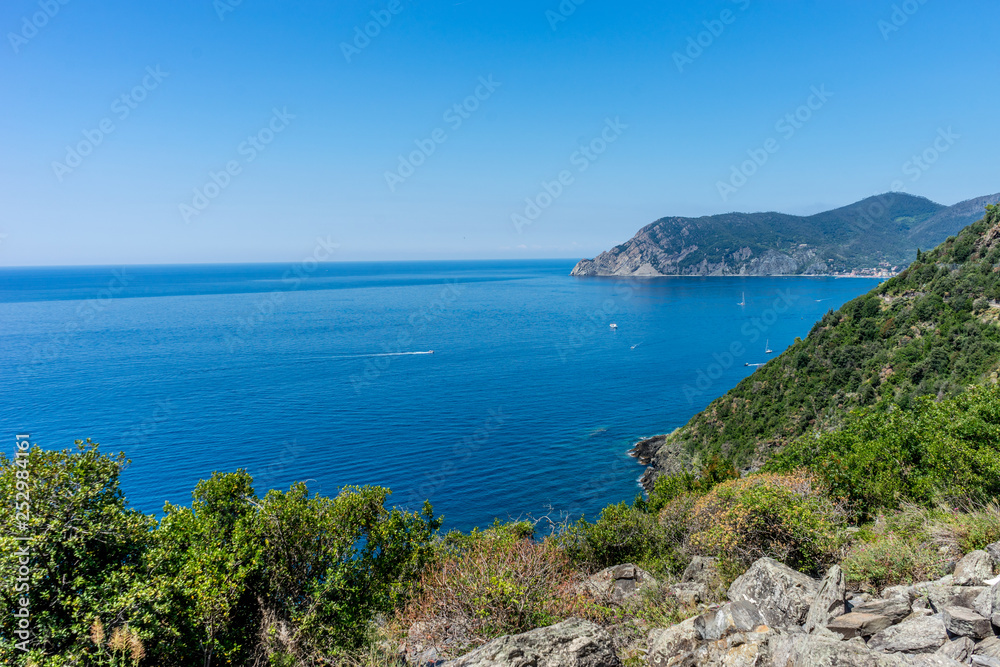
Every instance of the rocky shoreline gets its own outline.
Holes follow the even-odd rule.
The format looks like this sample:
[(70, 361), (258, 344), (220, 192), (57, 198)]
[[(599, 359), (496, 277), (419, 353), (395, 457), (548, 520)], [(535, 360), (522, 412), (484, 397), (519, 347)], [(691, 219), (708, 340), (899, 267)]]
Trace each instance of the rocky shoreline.
[[(769, 558), (761, 558), (729, 586), (724, 604), (701, 604), (698, 614), (668, 628), (650, 628), (644, 650), (645, 662), (651, 667), (954, 667), (969, 665), (1000, 667), (1000, 576), (1000, 541), (981, 551), (973, 551), (954, 564), (954, 571), (940, 580), (886, 588), (877, 596), (848, 590), (840, 565), (833, 565), (821, 580), (812, 578)], [(610, 633), (594, 623), (576, 618), (525, 633), (498, 638), (455, 660), (437, 664), (452, 667), (480, 667), (510, 665), (537, 667), (623, 667)], [(646, 573), (632, 565), (623, 565), (600, 572), (585, 584), (593, 594), (625, 604), (647, 587), (659, 585)], [(671, 586), (671, 593), (697, 604), (712, 597), (720, 577), (713, 558), (698, 558), (687, 568), (680, 583)]]

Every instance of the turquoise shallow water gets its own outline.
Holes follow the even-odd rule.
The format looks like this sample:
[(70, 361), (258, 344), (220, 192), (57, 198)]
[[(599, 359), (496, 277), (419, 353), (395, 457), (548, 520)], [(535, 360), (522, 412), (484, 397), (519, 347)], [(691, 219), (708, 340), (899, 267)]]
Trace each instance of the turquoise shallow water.
[(393, 503), (415, 508), (428, 497), (450, 528), (467, 529), (500, 518), (557, 513), (594, 515), (605, 504), (635, 497), (641, 468), (625, 453), (638, 438), (672, 430), (755, 369), (744, 365), (772, 359), (827, 311), (874, 287), (876, 280), (817, 278), (677, 278), (634, 281), (570, 278), (573, 261), (453, 262), (35, 269), (0, 269), (0, 425), (11, 448), (16, 433), (29, 433), (42, 447), (59, 448), (90, 436), (109, 450), (124, 450), (133, 461), (122, 481), (131, 504), (146, 512), (157, 513), (165, 501), (188, 503), (195, 482), (218, 470), (249, 469), (261, 492), (305, 479), (313, 490), (332, 495), (344, 484), (377, 484), (393, 488)]

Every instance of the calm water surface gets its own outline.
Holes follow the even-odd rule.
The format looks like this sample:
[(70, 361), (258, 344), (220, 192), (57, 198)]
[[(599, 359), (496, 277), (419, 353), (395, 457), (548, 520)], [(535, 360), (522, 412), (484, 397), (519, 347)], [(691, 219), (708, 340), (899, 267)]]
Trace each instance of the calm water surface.
[(744, 365), (772, 359), (827, 311), (873, 288), (877, 280), (817, 278), (677, 278), (634, 281), (569, 278), (573, 261), (455, 262), (153, 267), (0, 269), (0, 425), (11, 452), (15, 433), (28, 433), (45, 448), (62, 448), (90, 436), (110, 451), (123, 450), (134, 462), (122, 478), (129, 501), (142, 512), (159, 513), (165, 501), (187, 504), (194, 484), (214, 471), (249, 470), (261, 492), (305, 479), (312, 490), (331, 495), (344, 485), (384, 485), (393, 489), (393, 503), (415, 508), (427, 497), (446, 518), (446, 527), (465, 529), (501, 518), (564, 512), (592, 516), (605, 504), (634, 498), (641, 469), (625, 452), (638, 438), (672, 430), (755, 369)]

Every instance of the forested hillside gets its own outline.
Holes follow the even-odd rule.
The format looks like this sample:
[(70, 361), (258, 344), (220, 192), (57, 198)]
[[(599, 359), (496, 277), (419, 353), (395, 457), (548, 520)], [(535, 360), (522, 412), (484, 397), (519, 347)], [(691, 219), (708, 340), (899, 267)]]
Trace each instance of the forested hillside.
[(670, 472), (706, 460), (707, 456), (717, 453), (743, 467), (759, 465), (769, 454), (814, 427), (837, 427), (846, 411), (863, 406), (907, 407), (917, 395), (943, 397), (960, 393), (966, 385), (995, 376), (1000, 360), (1000, 208), (989, 206), (985, 217), (933, 250), (922, 253), (906, 271), (822, 318), (807, 336), (712, 403), (648, 454), (655, 471)]

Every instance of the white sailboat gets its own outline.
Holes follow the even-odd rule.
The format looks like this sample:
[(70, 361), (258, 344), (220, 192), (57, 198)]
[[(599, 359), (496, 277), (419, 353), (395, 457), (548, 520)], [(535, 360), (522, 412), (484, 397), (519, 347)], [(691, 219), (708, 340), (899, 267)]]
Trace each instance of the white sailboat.
[(765, 344), (765, 354), (771, 354), (773, 351), (770, 349), (769, 344), (769, 339), (768, 339)]
[(742, 307), (746, 305), (745, 298), (745, 292), (743, 292), (742, 295), (742, 300), (737, 305)]

